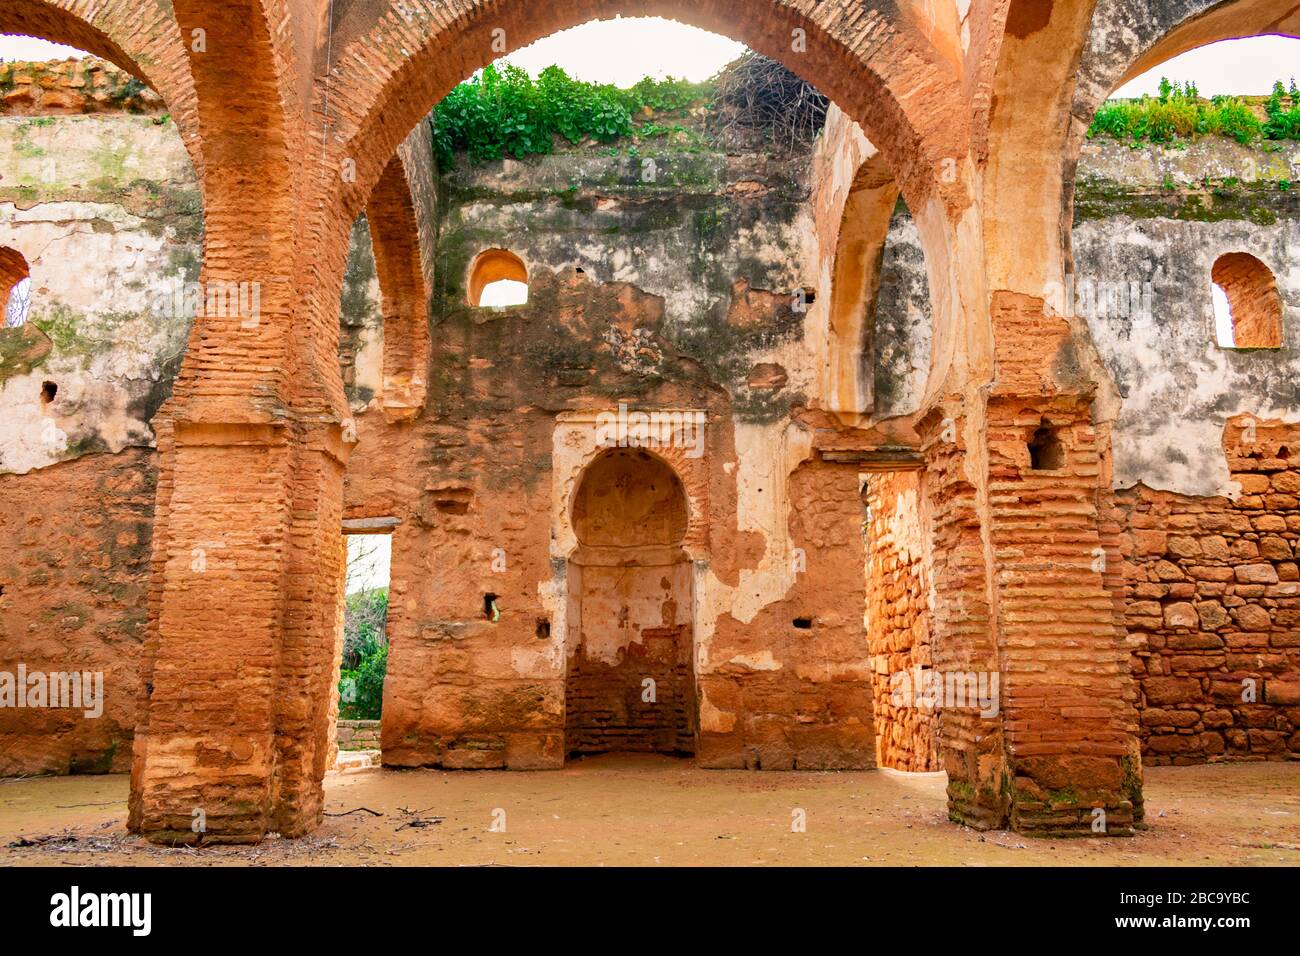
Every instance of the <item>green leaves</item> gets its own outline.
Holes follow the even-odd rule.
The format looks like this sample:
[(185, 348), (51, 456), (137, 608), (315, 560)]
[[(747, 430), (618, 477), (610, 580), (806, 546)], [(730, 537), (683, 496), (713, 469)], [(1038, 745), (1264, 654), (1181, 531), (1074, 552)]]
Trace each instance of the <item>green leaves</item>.
[(341, 673), (340, 686), (339, 718), (349, 720), (373, 720), (381, 718), (383, 687), (386, 671), (388, 646), (381, 646), (371, 655), (362, 659), (356, 669), (344, 668)]
[(1287, 139), (1300, 139), (1300, 91), (1293, 77), (1287, 90), (1280, 81), (1275, 83), (1272, 94), (1264, 107), (1267, 118), (1264, 124), (1264, 133), (1267, 138), (1276, 140)]
[(558, 65), (545, 68), (535, 80), (519, 68), (507, 63), (502, 69), (489, 65), (478, 75), (455, 88), (434, 110), (433, 131), (434, 152), (443, 169), (454, 167), (456, 154), (464, 151), (475, 164), (504, 158), (551, 153), (556, 135), (575, 145), (588, 139), (606, 143), (640, 131), (632, 118), (644, 111), (652, 113), (682, 111), (708, 98), (709, 86), (678, 80), (645, 78), (626, 91), (607, 84), (589, 83), (571, 78)]
[(1107, 101), (1097, 112), (1088, 133), (1089, 138), (1104, 135), (1122, 141), (1164, 143), (1173, 143), (1200, 135), (1219, 135), (1247, 145), (1260, 140), (1300, 139), (1300, 93), (1293, 79), (1288, 91), (1279, 81), (1264, 107), (1266, 118), (1262, 121), (1254, 108), (1240, 98), (1216, 95), (1208, 102), (1200, 98), (1198, 89), (1193, 82), (1182, 85), (1162, 77), (1157, 97), (1145, 96), (1138, 100)]
[(339, 716), (344, 719), (380, 719), (383, 685), (386, 669), (388, 646), (386, 636), (386, 621), (388, 601), (388, 588), (379, 588), (348, 595), (345, 601), (343, 658), (339, 684), (340, 692)]

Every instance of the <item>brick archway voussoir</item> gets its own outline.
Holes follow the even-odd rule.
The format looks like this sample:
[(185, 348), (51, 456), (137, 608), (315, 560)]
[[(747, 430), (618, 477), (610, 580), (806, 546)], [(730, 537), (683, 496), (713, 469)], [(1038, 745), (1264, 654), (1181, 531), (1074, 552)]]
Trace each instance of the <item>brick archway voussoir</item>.
[[(356, 182), (341, 184), (338, 222), (349, 224), (368, 198), (397, 145), (449, 90), (485, 64), (550, 34), (591, 20), (625, 16), (661, 16), (730, 36), (781, 62), (816, 86), (859, 123), (882, 152), (910, 205), (917, 209), (936, 195), (954, 212), (969, 205), (967, 184), (950, 175), (969, 154), (969, 118), (960, 81), (951, 66), (911, 24), (849, 0), (813, 4), (802, 0), (562, 0), (542, 4), (521, 0), (407, 0), (386, 5), (364, 23), (355, 14), (337, 23), (330, 63), (318, 65), (317, 112), (334, 134), (334, 164), (356, 163)], [(796, 30), (806, 41), (805, 53), (791, 49)]]

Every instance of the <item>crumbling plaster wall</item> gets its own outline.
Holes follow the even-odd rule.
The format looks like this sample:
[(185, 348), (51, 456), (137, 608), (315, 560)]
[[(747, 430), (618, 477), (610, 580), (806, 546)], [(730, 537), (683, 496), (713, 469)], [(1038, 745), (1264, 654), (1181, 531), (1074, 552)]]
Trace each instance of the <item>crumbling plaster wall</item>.
[[(529, 266), (557, 273), (579, 270), (593, 283), (627, 282), (664, 300), (665, 333), (674, 345), (692, 354), (734, 395), (740, 419), (759, 422), (776, 419), (810, 394), (814, 356), (791, 323), (814, 324), (816, 303), (777, 330), (758, 328), (753, 316), (734, 314), (728, 323), (719, 323), (736, 297), (755, 291), (789, 299), (809, 282), (807, 156), (782, 159), (757, 152), (733, 156), (714, 150), (644, 146), (638, 149), (588, 148), (522, 161), (508, 160), (479, 169), (457, 168), (444, 181), (452, 211), (443, 224), (439, 247), (440, 284), (460, 286), (475, 253), (503, 243)], [(788, 381), (778, 390), (750, 388), (745, 380), (753, 366), (740, 363), (757, 354), (784, 368)]]
[(345, 390), (351, 410), (361, 412), (380, 396), (383, 388), (384, 326), (381, 305), (381, 292), (376, 268), (369, 223), (363, 214), (355, 222), (351, 236), (341, 295), (339, 357)]
[[(1155, 146), (1140, 150), (1099, 138), (1086, 145), (1079, 166), (1073, 239), (1074, 291), (1123, 289), (1125, 306), (1085, 311), (1083, 317), (1123, 401), (1112, 432), (1115, 488), (1138, 484), (1188, 495), (1236, 495), (1221, 445), (1226, 421), (1236, 414), (1295, 420), (1300, 410), (1300, 191), (1283, 185), (1300, 179), (1300, 150), (1290, 145), (1274, 153), (1219, 139), (1204, 139), (1178, 149)], [(925, 383), (916, 356), (928, 355), (930, 332), (925, 260), (910, 218), (901, 206), (891, 224), (886, 246), (877, 314), (875, 375), (878, 416), (915, 411)], [(1270, 266), (1285, 305), (1282, 350), (1238, 350), (1220, 347), (1216, 342), (1210, 272), (1217, 257), (1232, 251), (1250, 252)], [(1048, 289), (1043, 298), (1063, 304), (1071, 289)]]
[(93, 60), (77, 64), (0, 64), (0, 246), (19, 250), (31, 268), (31, 307), (26, 325), (0, 331), (0, 651), (0, 671), (103, 673), (104, 714), (90, 719), (68, 709), (0, 710), (0, 774), (125, 771), (129, 765), (136, 718), (157, 475), (151, 420), (171, 389), (192, 316), (172, 294), (197, 277), (203, 224), (200, 200), (190, 161), (173, 123), (160, 112), (158, 99), (134, 80)]
[[(197, 280), (203, 217), (191, 163), (174, 125), (163, 115), (110, 114), (0, 117), (0, 244), (21, 252), (31, 268), (30, 329), (0, 331), (0, 472), (22, 473), (91, 451), (119, 452), (128, 446), (152, 444), (151, 417), (168, 393), (184, 349), (193, 310), (186, 307), (185, 284)], [(46, 381), (57, 388), (52, 402), (41, 400)]]
[(157, 476), (153, 450), (134, 446), (114, 455), (86, 455), (22, 475), (0, 474), (0, 661), (0, 673), (73, 673), (102, 676), (103, 713), (86, 717), (86, 709), (0, 707), (0, 776), (49, 773), (109, 773), (129, 770), (137, 712), (141, 651), (145, 639), (147, 591)]
[[(1203, 140), (1182, 151), (1162, 148), (1135, 151), (1116, 143), (1093, 142), (1086, 150), (1079, 180), (1074, 238), (1076, 283), (1150, 283), (1150, 310), (1095, 311), (1087, 316), (1090, 331), (1124, 401), (1113, 431), (1116, 488), (1138, 484), (1189, 495), (1237, 495), (1221, 445), (1227, 420), (1238, 413), (1295, 421), (1300, 410), (1300, 195), (1279, 185), (1300, 178), (1300, 150), (1293, 145), (1271, 154), (1219, 140)], [(1284, 303), (1283, 350), (1230, 350), (1217, 345), (1211, 291), (1211, 271), (1216, 258), (1228, 252), (1250, 252), (1271, 268)]]
[[(1219, 759), (1284, 759), (1300, 747), (1300, 718), (1295, 705), (1299, 674), (1296, 564), (1296, 486), (1290, 452), (1300, 407), (1300, 194), (1290, 184), (1300, 178), (1300, 150), (1288, 143), (1270, 150), (1205, 137), (1182, 148), (1133, 148), (1101, 138), (1083, 149), (1075, 192), (1072, 288), (1045, 290), (1044, 300), (1083, 317), (1121, 399), (1111, 436), (1125, 586), (1125, 611), (1145, 757), (1154, 763), (1193, 763)], [(892, 373), (889, 355), (926, 352), (929, 324), (913, 318), (928, 313), (923, 258), (900, 210), (891, 224), (884, 255), (875, 341), (877, 415), (885, 410), (889, 380), (901, 383), (896, 410), (914, 410), (921, 388)], [(1210, 272), (1217, 257), (1230, 252), (1249, 252), (1271, 267), (1284, 306), (1282, 349), (1234, 350), (1217, 344)], [(907, 717), (888, 719), (876, 712), (887, 743), (902, 732)], [(1256, 422), (1257, 440), (1242, 440), (1244, 423)]]
[[(634, 148), (584, 147), (545, 157), (455, 169), (442, 177), (431, 402), (415, 424), (381, 424), (370, 411), (359, 416), (359, 445), (349, 472), (348, 515), (397, 509), (389, 635), (393, 642), (385, 704), (385, 761), (453, 766), (555, 766), (562, 758), (564, 666), (570, 655), (568, 502), (573, 484), (596, 452), (597, 415), (618, 408), (700, 411), (707, 425), (698, 457), (670, 449), (696, 521), (685, 545), (694, 562), (694, 643), (701, 688), (701, 762), (722, 766), (844, 766), (871, 763), (870, 678), (860, 611), (861, 574), (848, 570), (843, 588), (797, 585), (800, 578), (827, 580), (800, 561), (828, 559), (830, 537), (861, 545), (856, 469), (816, 466), (807, 429), (790, 418), (806, 402), (816, 371), (808, 340), (824, 304), (810, 295), (805, 311), (796, 290), (812, 288), (808, 158), (753, 150), (737, 154), (651, 142)], [(478, 252), (502, 246), (522, 258), (530, 273), (530, 304), (498, 311), (474, 308), (464, 301), (469, 269)], [(794, 499), (825, 504), (842, 493), (849, 511), (831, 505), (797, 541)], [(483, 595), (499, 595), (500, 621), (483, 620)], [(786, 486), (806, 462), (798, 497)], [(814, 633), (797, 632), (793, 621), (806, 615)], [(538, 639), (538, 620), (548, 623), (550, 640)]]

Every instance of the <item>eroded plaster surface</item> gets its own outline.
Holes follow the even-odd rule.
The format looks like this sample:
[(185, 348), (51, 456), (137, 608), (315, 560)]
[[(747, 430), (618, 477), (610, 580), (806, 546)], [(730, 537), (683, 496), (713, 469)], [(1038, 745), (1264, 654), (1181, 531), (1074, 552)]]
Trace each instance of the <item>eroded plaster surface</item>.
[[(1231, 479), (1222, 447), (1225, 423), (1237, 414), (1294, 421), (1300, 414), (1300, 239), (1300, 224), (1290, 220), (1267, 226), (1240, 221), (1206, 222), (1121, 219), (1081, 223), (1075, 230), (1076, 261), (1083, 276), (1122, 277), (1131, 282), (1150, 283), (1151, 308), (1129, 309), (1129, 315), (1098, 311), (1089, 317), (1089, 327), (1124, 402), (1113, 432), (1116, 487), (1139, 484), (1186, 495), (1237, 495), (1241, 490)], [(1228, 252), (1251, 252), (1272, 269), (1285, 305), (1282, 350), (1236, 350), (1217, 343), (1210, 274), (1216, 258)]]
[(91, 451), (115, 452), (154, 441), (150, 420), (171, 387), (193, 318), (202, 222), (188, 157), (173, 125), (161, 118), (111, 115), (0, 119), (0, 245), (19, 251), (30, 265), (31, 285), (27, 335), (47, 339), (44, 357), (34, 365), (13, 354), (20, 330), (5, 330), (0, 356), (0, 472), (22, 473)]

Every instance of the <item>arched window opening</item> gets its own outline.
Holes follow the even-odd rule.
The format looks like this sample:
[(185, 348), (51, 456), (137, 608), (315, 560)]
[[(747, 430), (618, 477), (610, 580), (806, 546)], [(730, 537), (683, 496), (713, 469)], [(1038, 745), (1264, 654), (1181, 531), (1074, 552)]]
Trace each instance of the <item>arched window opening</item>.
[(4, 328), (13, 328), (26, 324), (30, 309), (31, 291), (30, 272), (26, 259), (14, 249), (0, 247), (0, 300), (4, 309)]
[(1236, 252), (1218, 257), (1212, 269), (1212, 292), (1218, 344), (1226, 348), (1249, 349), (1276, 349), (1282, 347), (1282, 302), (1273, 273), (1261, 260), (1247, 253)]
[(527, 268), (518, 256), (504, 249), (490, 249), (481, 253), (475, 260), (471, 269), (469, 285), (469, 303), (474, 306), (499, 308), (526, 304), (528, 300), (528, 279)]

